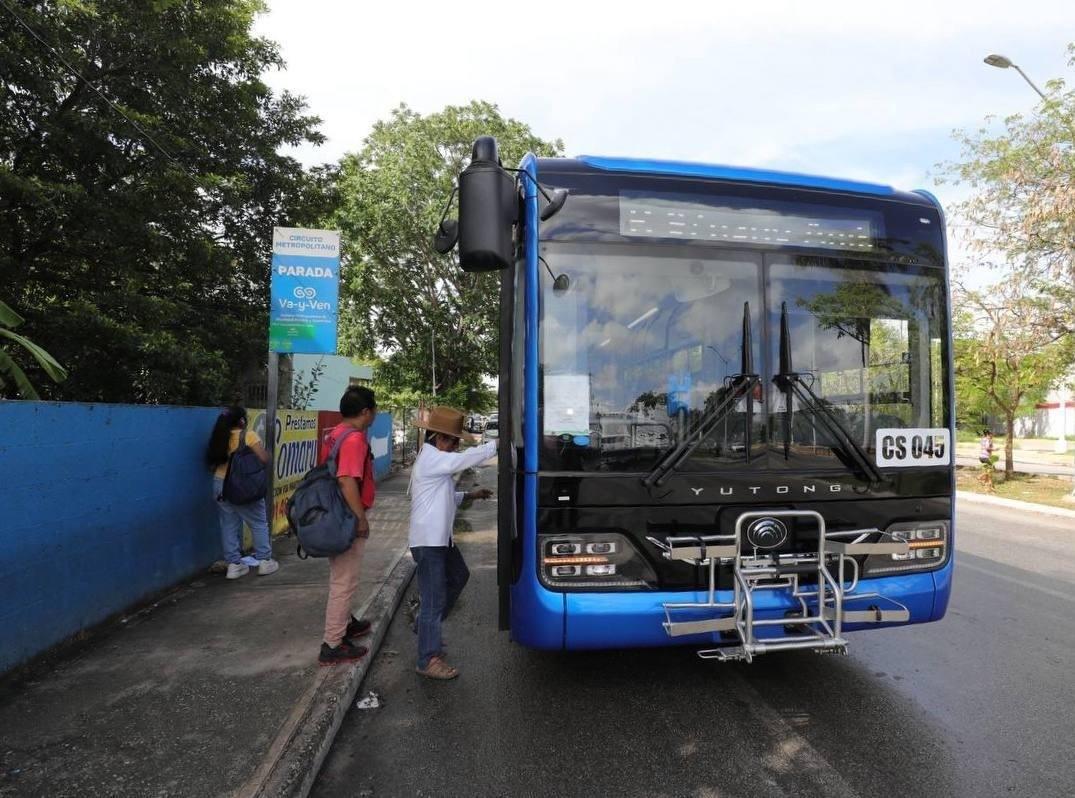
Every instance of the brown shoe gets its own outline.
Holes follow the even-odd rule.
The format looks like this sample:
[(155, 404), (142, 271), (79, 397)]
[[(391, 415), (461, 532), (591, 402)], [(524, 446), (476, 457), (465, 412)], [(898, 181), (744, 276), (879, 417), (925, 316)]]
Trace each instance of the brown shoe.
[(428, 662), (425, 668), (416, 668), (417, 673), (428, 678), (439, 680), (450, 680), (459, 676), (459, 671), (454, 667), (450, 665), (440, 656), (432, 656)]

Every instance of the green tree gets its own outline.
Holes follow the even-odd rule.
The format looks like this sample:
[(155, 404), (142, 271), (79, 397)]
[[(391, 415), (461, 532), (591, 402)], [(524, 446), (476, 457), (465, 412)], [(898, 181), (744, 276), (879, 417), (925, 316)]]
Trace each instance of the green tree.
[[(0, 300), (0, 338), (12, 342), (27, 352), (53, 382), (61, 382), (67, 378), (67, 372), (49, 353), (25, 337), (13, 331), (22, 324), (24, 319)], [(0, 346), (0, 398), (5, 398), (8, 394), (17, 395), (25, 399), (39, 399), (38, 393), (12, 354)]]
[(481, 101), (423, 116), (403, 105), (396, 109), (389, 120), (378, 122), (358, 153), (346, 156), (341, 163), (338, 186), (340, 208), (332, 223), (342, 230), (346, 261), (340, 326), (342, 347), (351, 354), (381, 359), (376, 372), (376, 383), (387, 391), (410, 390), (429, 396), (433, 391), (435, 349), (436, 401), (475, 410), (488, 406), (492, 391), (482, 385), (482, 377), (497, 373), (499, 275), (462, 273), (454, 254), (447, 257), (434, 252), (431, 239), (457, 175), (469, 161), (473, 141), (483, 134), (497, 137), (503, 162), (512, 166), (528, 151), (547, 156), (562, 153), (562, 142), (541, 140), (522, 122), (502, 117), (496, 106)]
[(54, 398), (111, 401), (202, 403), (222, 400), (242, 374), (264, 364), (272, 226), (308, 223), (329, 213), (330, 171), (305, 172), (295, 160), (278, 154), (282, 146), (322, 140), (302, 101), (286, 93), (275, 97), (261, 79), (262, 72), (282, 65), (276, 46), (250, 34), (261, 3), (254, 0), (156, 0), (134, 3), (117, 0), (47, 0), (41, 3), (0, 4), (0, 282), (24, 315), (31, 337), (69, 367), (71, 378), (48, 392)]
[[(992, 117), (980, 130), (955, 132), (963, 148), (959, 162), (941, 164), (941, 183), (948, 181), (969, 186), (973, 191), (971, 198), (948, 209), (957, 225), (966, 231), (968, 241), (978, 257), (977, 266), (985, 264), (1017, 271), (1032, 288), (1060, 300), (1037, 322), (1051, 326), (1057, 335), (1075, 332), (1075, 90), (1069, 89), (1061, 78), (1046, 83), (1046, 97), (1030, 115), (1014, 115), (1003, 118), (999, 132)], [(1075, 43), (1068, 48), (1070, 66), (1075, 66)]]
[(955, 389), (955, 417), (957, 429), (969, 430), (977, 435), (989, 426), (991, 417), (998, 415), (998, 411), (988, 394), (976, 388), (977, 380), (970, 377), (976, 370), (968, 367), (976, 353), (972, 350), (981, 345), (979, 338), (980, 332), (975, 329), (974, 314), (964, 310), (954, 311), (953, 320), (954, 337)]
[(1057, 339), (1044, 322), (1055, 313), (1055, 302), (1028, 289), (1026, 281), (1012, 278), (981, 291), (970, 290), (958, 285), (954, 304), (962, 310), (955, 318), (955, 359), (957, 401), (979, 409), (989, 409), (1005, 419), (1005, 475), (1010, 476), (1013, 470), (1013, 444), (1015, 419), (1030, 412), (1070, 367), (1075, 356), (1075, 342), (1070, 335)]
[(309, 379), (306, 376), (304, 370), (300, 370), (293, 376), (290, 395), (287, 406), (298, 410), (307, 410), (318, 392), (320, 380), (327, 368), (323, 356), (311, 366)]

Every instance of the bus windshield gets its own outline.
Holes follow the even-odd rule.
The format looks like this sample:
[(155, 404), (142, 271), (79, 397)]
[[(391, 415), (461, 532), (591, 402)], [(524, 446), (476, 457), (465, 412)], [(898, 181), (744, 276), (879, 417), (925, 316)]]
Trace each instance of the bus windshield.
[[(718, 472), (736, 469), (848, 468), (848, 448), (873, 456), (876, 429), (947, 427), (946, 308), (943, 271), (934, 267), (888, 263), (838, 253), (817, 255), (635, 243), (561, 242), (543, 242), (541, 251), (553, 274), (568, 276), (568, 287), (554, 288), (551, 276), (541, 274), (541, 469), (563, 471), (647, 472), (684, 441), (698, 442), (675, 469), (690, 472)], [(787, 373), (794, 373), (803, 389), (797, 394), (787, 388)], [(833, 423), (818, 423), (822, 413)]]

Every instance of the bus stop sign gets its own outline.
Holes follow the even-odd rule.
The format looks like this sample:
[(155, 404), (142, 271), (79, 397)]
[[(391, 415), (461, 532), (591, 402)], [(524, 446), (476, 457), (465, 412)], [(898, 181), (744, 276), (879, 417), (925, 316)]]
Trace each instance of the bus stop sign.
[(335, 354), (337, 349), (338, 290), (340, 259), (340, 237), (338, 231), (275, 227), (273, 237), (269, 346), (270, 352), (317, 354)]

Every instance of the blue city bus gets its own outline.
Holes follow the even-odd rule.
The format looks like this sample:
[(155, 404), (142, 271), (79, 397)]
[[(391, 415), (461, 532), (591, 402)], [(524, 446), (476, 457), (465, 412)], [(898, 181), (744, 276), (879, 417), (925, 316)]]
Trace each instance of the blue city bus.
[(462, 269), (501, 271), (498, 577), (502, 627), (528, 648), (573, 650), (690, 644), (705, 658), (748, 661), (763, 653), (794, 649), (846, 653), (847, 632), (937, 621), (945, 614), (952, 584), (954, 487), (952, 351), (944, 217), (938, 202), (925, 191), (903, 192), (881, 185), (769, 171), (687, 163), (597, 157), (524, 159), (514, 171), (501, 166), (493, 138), (481, 138), (459, 181), (459, 222), (441, 221), (436, 245), (445, 252), (458, 241)]

